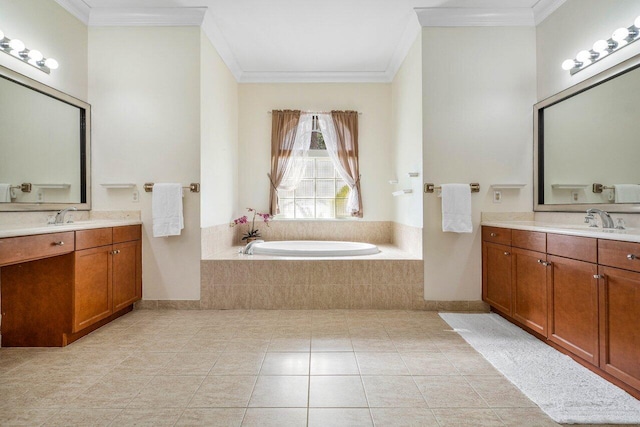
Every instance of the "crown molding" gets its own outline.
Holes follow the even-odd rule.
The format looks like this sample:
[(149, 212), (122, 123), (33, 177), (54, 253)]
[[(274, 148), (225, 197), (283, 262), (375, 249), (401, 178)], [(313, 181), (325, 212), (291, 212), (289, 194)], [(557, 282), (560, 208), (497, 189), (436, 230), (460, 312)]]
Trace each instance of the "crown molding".
[(88, 25), (90, 14), (91, 9), (84, 1), (80, 0), (55, 0), (57, 4), (58, 4), (82, 22), (86, 25)]
[(239, 83), (390, 83), (392, 76), (386, 71), (379, 71), (370, 72), (366, 71), (360, 72), (261, 72), (250, 72), (244, 71), (239, 79)]
[(454, 27), (477, 26), (534, 26), (534, 18), (533, 9), (529, 8), (428, 8), (414, 8), (422, 27)]
[(398, 44), (392, 56), (386, 71), (389, 78), (388, 81), (391, 82), (402, 65), (410, 49), (421, 32), (422, 28), (415, 14), (412, 13)]
[(533, 6), (534, 18), (536, 27), (542, 22), (556, 10), (566, 2), (566, 0), (540, 0)]
[(203, 7), (168, 7), (164, 8), (91, 8), (89, 18), (89, 26), (95, 27), (108, 26), (199, 26), (202, 24), (207, 8)]
[(201, 27), (204, 34), (212, 44), (236, 80), (240, 82), (243, 72), (234, 54), (215, 21), (212, 13), (208, 10), (205, 14)]

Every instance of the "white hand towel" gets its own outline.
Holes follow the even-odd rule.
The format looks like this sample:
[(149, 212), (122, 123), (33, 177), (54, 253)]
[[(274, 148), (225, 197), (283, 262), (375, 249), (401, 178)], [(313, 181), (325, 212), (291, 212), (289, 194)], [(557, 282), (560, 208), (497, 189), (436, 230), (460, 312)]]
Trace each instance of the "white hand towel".
[(0, 182), (0, 203), (10, 203), (11, 201), (11, 184), (1, 184)]
[(614, 184), (615, 199), (615, 203), (640, 203), (640, 185), (632, 184)]
[(154, 237), (161, 237), (179, 235), (184, 227), (183, 207), (182, 198), (182, 188), (181, 184), (169, 183), (160, 184), (156, 183), (153, 187), (152, 200), (153, 233)]
[(442, 227), (444, 232), (471, 233), (472, 229), (471, 196), (470, 184), (443, 184), (441, 193), (442, 199)]

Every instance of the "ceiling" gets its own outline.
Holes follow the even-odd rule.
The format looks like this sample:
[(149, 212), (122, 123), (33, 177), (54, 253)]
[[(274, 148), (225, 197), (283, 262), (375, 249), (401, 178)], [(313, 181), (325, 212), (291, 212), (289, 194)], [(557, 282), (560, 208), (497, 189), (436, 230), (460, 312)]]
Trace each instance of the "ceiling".
[(322, 82), (335, 81), (388, 82), (392, 80), (422, 26), (536, 25), (566, 0), (270, 0), (55, 0), (89, 26), (142, 25), (196, 25), (201, 26), (239, 82)]

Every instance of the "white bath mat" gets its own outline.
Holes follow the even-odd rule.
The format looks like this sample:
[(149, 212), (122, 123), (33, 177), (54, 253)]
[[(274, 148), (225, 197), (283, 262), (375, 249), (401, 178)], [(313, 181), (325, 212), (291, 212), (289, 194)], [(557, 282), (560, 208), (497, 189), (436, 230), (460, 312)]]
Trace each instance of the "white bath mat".
[(640, 423), (640, 401), (636, 399), (621, 389), (606, 381), (574, 361), (496, 314), (464, 314), (442, 313), (441, 317), (498, 370), (555, 421), (559, 423), (594, 424), (625, 424)]

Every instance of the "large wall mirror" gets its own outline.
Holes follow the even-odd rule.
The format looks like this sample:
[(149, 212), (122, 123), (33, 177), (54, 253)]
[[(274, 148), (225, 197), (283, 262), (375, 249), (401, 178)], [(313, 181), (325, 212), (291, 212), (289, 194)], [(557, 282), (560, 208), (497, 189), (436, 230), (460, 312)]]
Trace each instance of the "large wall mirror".
[(591, 207), (596, 207), (613, 212), (640, 212), (640, 102), (640, 54), (622, 63), (535, 105), (534, 110), (534, 211), (583, 211)]
[(90, 105), (6, 68), (0, 66), (0, 211), (36, 211), (57, 210), (71, 206), (84, 210), (90, 210)]

